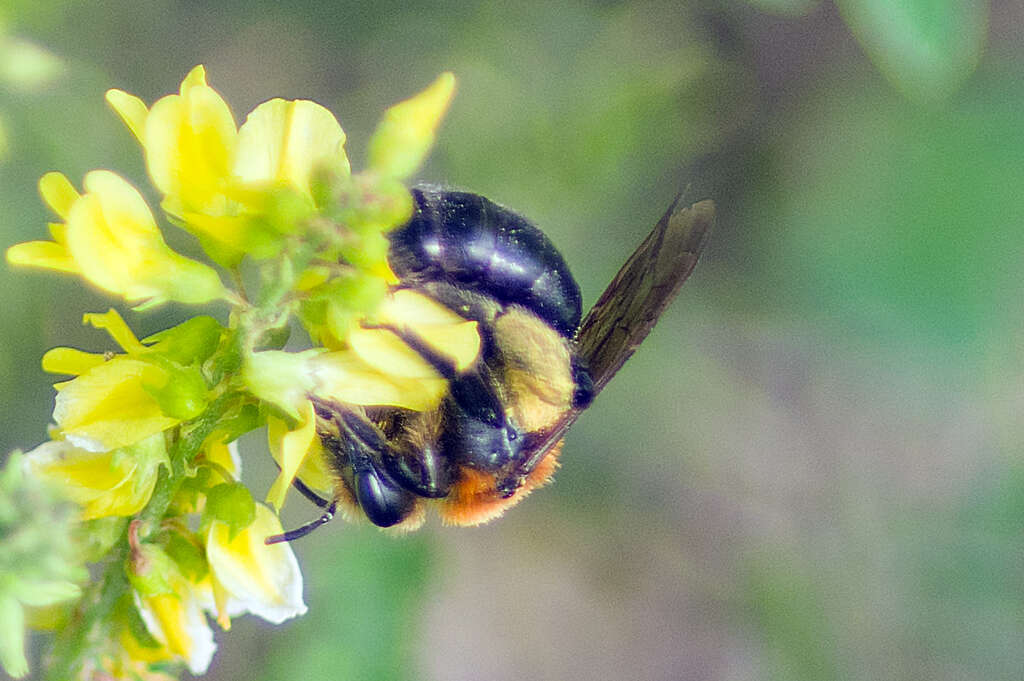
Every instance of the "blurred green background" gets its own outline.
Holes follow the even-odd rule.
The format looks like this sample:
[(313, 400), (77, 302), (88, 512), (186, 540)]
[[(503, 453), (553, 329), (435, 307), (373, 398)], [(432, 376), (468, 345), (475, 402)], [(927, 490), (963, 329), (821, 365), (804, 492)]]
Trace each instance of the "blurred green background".
[[(200, 62), (240, 119), (258, 103), (274, 96), (315, 99), (335, 112), (348, 134), (352, 165), (360, 167), (369, 133), (384, 107), (420, 90), (444, 69), (455, 71), (460, 88), (423, 179), (477, 191), (533, 217), (562, 249), (590, 304), (680, 189), (718, 202), (720, 218), (703, 261), (648, 341), (569, 435), (557, 481), (497, 522), (472, 531), (431, 526), (403, 540), (337, 522), (295, 545), (306, 575), (307, 616), (276, 628), (247, 617), (220, 638), (210, 679), (405, 679), (1020, 680), (1024, 675), (1024, 240), (1024, 10), (1018, 0), (909, 0), (517, 3), (188, 1), (4, 2), (0, 19), (0, 247), (43, 236), (48, 216), (34, 188), (41, 173), (59, 168), (77, 183), (89, 168), (112, 168), (146, 185), (138, 148), (101, 97), (114, 86), (154, 101)], [(111, 301), (68, 278), (1, 269), (0, 452), (44, 440), (53, 394), (38, 358), (54, 344), (106, 350), (106, 337), (79, 326), (81, 312), (106, 310)], [(243, 442), (248, 482), (263, 490), (272, 476), (260, 437)], [(187, 312), (170, 308), (127, 318), (143, 333), (162, 328)], [(286, 526), (310, 520), (317, 512), (297, 495), (285, 510)], [(193, 248), (179, 233), (172, 244)]]

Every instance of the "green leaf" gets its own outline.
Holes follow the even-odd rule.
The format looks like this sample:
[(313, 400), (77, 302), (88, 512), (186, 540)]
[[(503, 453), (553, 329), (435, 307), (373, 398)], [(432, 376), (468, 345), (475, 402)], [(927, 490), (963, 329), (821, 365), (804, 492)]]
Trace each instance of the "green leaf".
[(246, 434), (264, 425), (264, 421), (259, 412), (258, 406), (250, 402), (242, 405), (235, 413), (227, 415), (218, 425), (218, 432), (223, 432), (222, 442), (231, 442)]
[(885, 76), (906, 95), (923, 100), (939, 99), (950, 95), (974, 70), (985, 43), (988, 14), (987, 0), (838, 0), (838, 5), (852, 32)]
[(255, 506), (251, 494), (246, 486), (241, 483), (224, 483), (211, 488), (207, 495), (204, 523), (214, 519), (223, 522), (229, 526), (231, 539), (235, 537), (237, 533), (251, 524), (255, 517)]
[(16, 598), (23, 604), (34, 607), (42, 607), (77, 598), (81, 595), (81, 588), (77, 585), (68, 581), (29, 581), (23, 580), (18, 583), (15, 593)]

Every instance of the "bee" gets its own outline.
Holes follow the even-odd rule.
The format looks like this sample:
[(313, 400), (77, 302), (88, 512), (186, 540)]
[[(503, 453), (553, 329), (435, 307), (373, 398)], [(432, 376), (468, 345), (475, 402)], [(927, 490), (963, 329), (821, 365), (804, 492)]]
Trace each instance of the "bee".
[(313, 398), (325, 462), (336, 480), (333, 499), (323, 499), (296, 477), (292, 484), (324, 512), (311, 523), (266, 540), (268, 544), (300, 538), (332, 519), (340, 507), (350, 515), (362, 514), (375, 526), (414, 529), (422, 523), (429, 502), (448, 525), (476, 525), (495, 518), (552, 477), (565, 432), (649, 332), (696, 264), (715, 213), (710, 200), (685, 208), (678, 197), (652, 233), (627, 262), (581, 325), (581, 293), (563, 258), (545, 234), (524, 217), (476, 194), (432, 188), (413, 188), (414, 212), (410, 221), (390, 233), (389, 264), (400, 281), (392, 295), (422, 296), (477, 324), (482, 346), (475, 362), (460, 371), (455, 360), (405, 326), (385, 326), (447, 381), (447, 392), (436, 409), (418, 412), (392, 407), (363, 407)]
[(333, 500), (322, 499), (296, 478), (295, 487), (325, 511), (319, 520), (270, 540), (284, 541), (298, 538), (331, 519), (340, 505), (351, 513), (360, 512), (376, 526), (413, 529), (423, 521), (426, 503), (432, 499), (444, 523), (472, 526), (494, 518), (551, 478), (561, 444), (548, 446), (538, 457), (536, 444), (567, 411), (586, 408), (592, 398), (592, 382), (574, 347), (573, 336), (581, 320), (581, 293), (563, 258), (545, 234), (525, 218), (476, 194), (425, 188), (412, 189), (415, 209), (410, 221), (390, 233), (389, 264), (400, 281), (395, 291), (410, 291), (443, 305), (465, 320), (477, 322), (482, 344), (477, 361), (461, 372), (453, 360), (405, 327), (387, 327), (449, 383), (447, 393), (436, 410), (417, 412), (395, 408), (365, 408), (313, 398), (325, 461), (337, 481)]

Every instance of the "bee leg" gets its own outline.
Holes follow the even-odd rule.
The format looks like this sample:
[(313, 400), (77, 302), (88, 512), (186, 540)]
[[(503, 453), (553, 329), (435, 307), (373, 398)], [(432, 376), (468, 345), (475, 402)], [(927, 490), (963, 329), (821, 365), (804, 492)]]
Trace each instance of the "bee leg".
[(405, 453), (401, 455), (392, 455), (384, 457), (383, 462), (386, 469), (403, 487), (419, 496), (427, 498), (443, 498), (449, 494), (453, 477), (452, 466), (440, 453), (430, 439), (418, 437), (418, 444), (405, 443)]
[(581, 358), (580, 359), (574, 352), (571, 361), (571, 371), (572, 377), (575, 387), (573, 392), (571, 405), (574, 409), (581, 410), (587, 408), (592, 402), (595, 395), (595, 387), (589, 370)]
[[(322, 509), (326, 509), (332, 502), (327, 499), (323, 498), (304, 483), (296, 476), (292, 481), (292, 486), (313, 504)], [(280, 465), (277, 465), (279, 471), (281, 469)]]
[(286, 532), (282, 534), (270, 536), (265, 539), (265, 544), (270, 545), (283, 542), (290, 542), (305, 536), (331, 520), (336, 512), (336, 502), (329, 502), (326, 507), (325, 512), (317, 519), (298, 528)]
[(438, 425), (435, 421), (437, 415), (420, 415), (404, 428), (405, 437), (397, 442), (390, 441), (378, 426), (361, 414), (349, 412), (342, 416), (346, 428), (358, 439), (367, 444), (373, 463), (405, 489), (420, 497), (431, 498), (442, 498), (448, 494), (452, 480), (451, 466), (440, 454), (432, 442)]
[(292, 484), (295, 488), (298, 491), (312, 503), (320, 508), (325, 509), (329, 507), (332, 503), (331, 501), (320, 496), (310, 488), (297, 477), (292, 480)]

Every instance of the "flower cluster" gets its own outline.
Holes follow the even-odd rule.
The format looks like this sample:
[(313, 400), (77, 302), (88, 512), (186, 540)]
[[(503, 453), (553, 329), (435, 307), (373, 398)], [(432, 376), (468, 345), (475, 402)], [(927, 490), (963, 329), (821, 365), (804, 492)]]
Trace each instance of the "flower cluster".
[[(149, 105), (120, 89), (107, 92), (107, 101), (141, 145), (163, 219), (195, 236), (208, 262), (185, 257), (167, 246), (153, 211), (136, 188), (112, 171), (86, 173), (81, 191), (61, 173), (48, 173), (39, 180), (41, 196), (58, 218), (48, 226), (52, 240), (16, 244), (7, 251), (8, 262), (76, 275), (138, 310), (170, 301), (187, 304), (219, 303), (230, 308), (225, 321), (201, 314), (140, 341), (116, 311), (84, 315), (84, 322), (107, 333), (119, 349), (92, 353), (70, 348), (54, 348), (42, 358), (44, 370), (60, 375), (49, 441), (16, 460), (18, 480), (44, 485), (74, 505), (69, 539), (50, 583), (22, 588), (17, 599), (0, 596), (4, 622), (40, 621), (39, 607), (58, 631), (50, 671), (52, 677), (163, 679), (170, 661), (201, 675), (209, 665), (216, 645), (207, 615), (227, 630), (233, 617), (248, 612), (277, 623), (305, 612), (300, 570), (288, 544), (265, 545), (265, 539), (282, 531), (276, 513), (296, 475), (313, 488), (330, 489), (315, 434), (314, 396), (361, 405), (394, 405), (416, 410), (434, 409), (447, 387), (432, 366), (382, 328), (395, 321), (429, 330), (463, 366), (474, 361), (481, 342), (475, 325), (414, 294), (391, 291), (387, 231), (407, 221), (413, 205), (403, 181), (416, 171), (430, 147), (453, 92), (454, 78), (446, 73), (420, 94), (389, 109), (370, 141), (367, 169), (353, 174), (344, 148), (345, 134), (331, 112), (312, 101), (272, 99), (254, 109), (240, 126), (199, 65), (185, 77), (178, 92)], [(260, 503), (242, 481), (236, 438), (264, 425), (282, 473)], [(14, 675), (25, 674), (20, 623), (13, 652), (0, 651), (0, 662)], [(283, 349), (293, 319), (307, 331), (312, 347), (301, 352)], [(89, 562), (104, 578), (90, 584), (83, 566)]]

